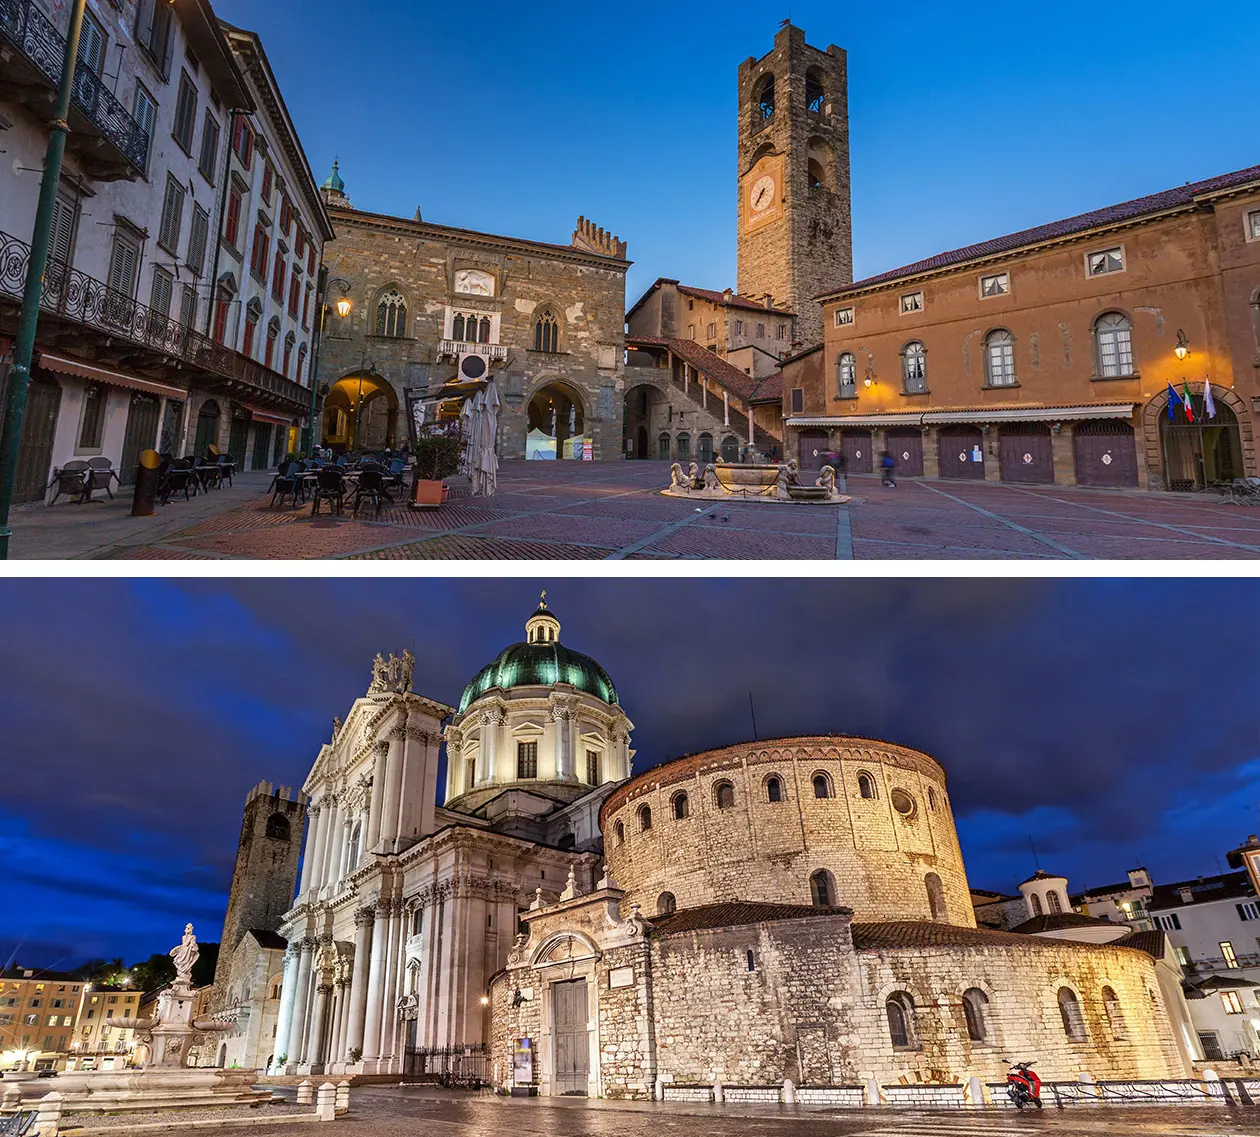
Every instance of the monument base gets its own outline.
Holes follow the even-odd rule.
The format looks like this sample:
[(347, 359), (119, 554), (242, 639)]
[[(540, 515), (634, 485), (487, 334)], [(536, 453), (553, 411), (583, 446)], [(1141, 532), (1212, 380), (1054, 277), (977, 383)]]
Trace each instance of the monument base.
[(24, 1108), (53, 1090), (62, 1094), (64, 1113), (115, 1113), (267, 1103), (276, 1100), (271, 1090), (253, 1088), (260, 1073), (254, 1070), (189, 1067), (181, 1069), (154, 1069), (113, 1072), (93, 1071), (62, 1074), (55, 1079), (42, 1079), (34, 1075), (4, 1078), (5, 1091), (16, 1085), (21, 1092), (20, 1107)]

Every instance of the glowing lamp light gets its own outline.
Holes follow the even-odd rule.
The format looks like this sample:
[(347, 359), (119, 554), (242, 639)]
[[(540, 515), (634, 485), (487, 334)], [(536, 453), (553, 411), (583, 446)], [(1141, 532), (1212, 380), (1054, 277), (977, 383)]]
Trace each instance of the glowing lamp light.
[(1189, 354), (1189, 345), (1183, 330), (1178, 330), (1178, 341), (1174, 349), (1175, 354), (1179, 360), (1184, 361)]
[(864, 386), (869, 389), (873, 386), (873, 380), (869, 377), (864, 380)]
[(344, 295), (336, 301), (336, 309), (339, 316), (343, 319), (347, 317), (351, 309), (352, 304), (348, 297)]
[(487, 1006), (490, 1001), (488, 995), (482, 995), (479, 1001), (481, 1006)]

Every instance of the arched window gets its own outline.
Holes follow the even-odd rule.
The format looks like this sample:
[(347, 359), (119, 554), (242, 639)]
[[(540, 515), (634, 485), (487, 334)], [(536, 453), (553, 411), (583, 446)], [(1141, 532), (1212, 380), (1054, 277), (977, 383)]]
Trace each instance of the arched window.
[(1014, 336), (1006, 329), (999, 329), (990, 333), (986, 339), (986, 373), (988, 386), (1011, 386), (1016, 384), (1014, 348)]
[(735, 801), (735, 792), (733, 784), (728, 781), (721, 781), (714, 788), (715, 805), (719, 809), (729, 809), (734, 807)]
[(1073, 1040), (1080, 1041), (1086, 1039), (1086, 1032), (1078, 998), (1070, 988), (1061, 987), (1058, 992), (1057, 998), (1063, 1026), (1066, 1035)]
[(1040, 897), (1035, 893), (1030, 893), (1029, 898), (1031, 909), (1034, 917), (1043, 915), (1043, 911)]
[(1046, 895), (1049, 912), (1052, 914), (1061, 913), (1063, 908), (1060, 896), (1056, 890), (1050, 889)]
[(286, 841), (290, 839), (291, 831), (290, 822), (283, 814), (272, 814), (267, 820), (265, 832), (267, 837)]
[(918, 1049), (917, 1035), (915, 1028), (915, 1006), (912, 998), (903, 991), (889, 997), (886, 1002), (886, 1013), (892, 1045), (895, 1050), (905, 1050)]
[(821, 907), (831, 907), (835, 905), (835, 890), (833, 878), (826, 869), (818, 869), (810, 877), (811, 900), (814, 906)]
[(454, 318), (452, 326), (452, 340), (456, 342), (463, 342), (465, 335), (465, 320), (463, 315), (457, 314)]
[(927, 391), (926, 372), (926, 352), (923, 343), (919, 341), (911, 341), (903, 350), (903, 367), (904, 389), (906, 393), (923, 393)]
[(877, 796), (876, 786), (873, 778), (868, 773), (861, 773), (858, 777), (858, 787), (861, 798), (866, 799), (875, 799)]
[(615, 822), (614, 831), (615, 843), (619, 846), (623, 844), (625, 837), (624, 825), (621, 821)]
[(1117, 995), (1113, 988), (1109, 986), (1104, 986), (1101, 991), (1106, 1016), (1113, 1039), (1118, 1041), (1127, 1039), (1127, 1029), (1121, 1005)]
[(423, 923), (424, 909), (421, 907), (417, 907), (414, 912), (413, 917), (411, 935), (419, 935), (423, 930)]
[(807, 183), (810, 191), (817, 191), (825, 188), (825, 172), (821, 164), (814, 157), (807, 160)]
[(806, 72), (805, 90), (806, 108), (810, 113), (817, 114), (823, 113), (825, 102), (825, 92), (821, 71), (812, 67)]
[(927, 795), (929, 807), (930, 810), (935, 811), (937, 807), (937, 800), (935, 791), (933, 787), (929, 786), (927, 790)]
[(484, 343), (489, 343), (491, 339), (491, 322), (489, 318), (484, 316), (479, 320), (477, 342)]
[(641, 831), (649, 831), (652, 827), (652, 816), (650, 806), (644, 805), (638, 809), (638, 815), (639, 827)]
[(673, 914), (677, 909), (677, 905), (675, 895), (669, 892), (664, 892), (658, 897), (657, 906), (657, 914), (662, 916)]
[(840, 355), (837, 361), (837, 390), (840, 398), (850, 398), (856, 396), (856, 362), (855, 357), (852, 353), (846, 352)]
[(350, 848), (349, 867), (352, 870), (358, 866), (362, 849), (362, 823), (356, 823), (352, 831), (350, 843)]
[(767, 800), (772, 803), (778, 803), (783, 801), (783, 784), (780, 778), (776, 775), (771, 775), (766, 781)]
[(753, 100), (753, 108), (754, 124), (766, 123), (773, 118), (775, 111), (775, 77), (771, 74), (763, 76), (754, 87)]
[(534, 350), (540, 352), (555, 353), (559, 351), (559, 325), (555, 314), (549, 309), (544, 309), (536, 320), (534, 332)]
[(987, 995), (978, 988), (970, 988), (964, 992), (962, 1000), (964, 1015), (969, 1039), (974, 1042), (987, 1042), (987, 1014), (986, 1009), (989, 1001)]
[(405, 301), (399, 290), (391, 288), (380, 296), (376, 310), (375, 335), (386, 337), (402, 337), (406, 335), (407, 319), (407, 310)]
[(813, 775), (812, 782), (814, 797), (817, 799), (823, 799), (833, 797), (831, 782), (830, 778), (824, 773), (819, 772)]
[(282, 976), (276, 976), (271, 981), (268, 994), (268, 998), (272, 1000), (277, 1000), (280, 998), (282, 986)]
[(1104, 377), (1130, 376), (1134, 371), (1130, 321), (1124, 314), (1113, 312), (1102, 315), (1095, 323), (1095, 339), (1099, 374)]
[(925, 876), (924, 882), (928, 898), (931, 919), (938, 921), (946, 920), (947, 912), (942, 881), (938, 874), (931, 872)]
[(688, 795), (684, 792), (680, 792), (675, 794), (671, 800), (674, 819), (679, 820), (686, 819), (690, 815)]

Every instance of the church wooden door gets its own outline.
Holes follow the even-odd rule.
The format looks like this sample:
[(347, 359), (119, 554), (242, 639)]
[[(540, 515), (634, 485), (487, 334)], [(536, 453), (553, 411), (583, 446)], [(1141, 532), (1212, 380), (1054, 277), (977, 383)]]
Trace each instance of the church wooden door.
[(585, 978), (553, 984), (552, 991), (555, 1051), (556, 1093), (562, 1095), (586, 1095), (588, 1091), (589, 1069), (588, 1007), (587, 983)]

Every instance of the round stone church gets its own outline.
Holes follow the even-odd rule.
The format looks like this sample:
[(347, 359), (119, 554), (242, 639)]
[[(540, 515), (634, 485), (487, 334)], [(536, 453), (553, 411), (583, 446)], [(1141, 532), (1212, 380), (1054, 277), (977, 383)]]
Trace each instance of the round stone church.
[[(893, 1095), (897, 1087), (960, 1086), (999, 1081), (1011, 1060), (1034, 1060), (1044, 1079), (1156, 1079), (1187, 1075), (1158, 973), (1162, 954), (1146, 932), (1104, 945), (977, 928), (942, 765), (926, 753), (884, 741), (832, 736), (756, 741), (690, 755), (634, 775), (630, 722), (607, 670), (561, 642), (561, 623), (544, 601), (526, 623), (525, 636), (476, 673), (453, 708), (411, 691), (411, 657), (375, 661), (370, 688), (335, 725), (303, 788), (310, 807), (302, 874), (295, 903), (273, 929), (284, 948), (271, 1070), (304, 1074), (423, 1075), (460, 1065), (515, 1093), (642, 1098), (713, 1094), (715, 1083), (748, 1100), (779, 1100), (787, 1083), (800, 1100), (842, 1100), (845, 1093)], [(445, 743), (445, 785), (439, 795), (439, 745)]]

